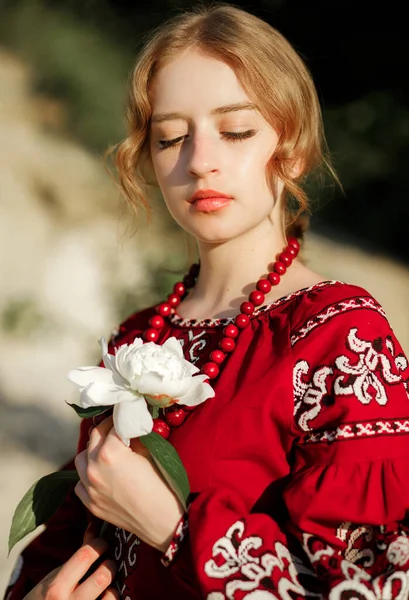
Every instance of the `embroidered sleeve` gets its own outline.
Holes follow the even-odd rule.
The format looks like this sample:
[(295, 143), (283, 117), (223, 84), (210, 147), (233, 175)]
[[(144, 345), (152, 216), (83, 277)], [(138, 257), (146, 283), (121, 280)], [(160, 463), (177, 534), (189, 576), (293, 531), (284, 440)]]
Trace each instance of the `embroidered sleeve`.
[[(291, 474), (284, 487), (285, 518), (267, 509), (277, 491), (272, 487), (263, 498), (263, 510), (248, 513), (240, 496), (230, 489), (211, 489), (200, 493), (189, 507), (189, 538), (178, 552), (189, 550), (204, 598), (208, 600), (299, 600), (307, 598), (325, 600), (384, 600), (409, 598), (409, 435), (408, 362), (379, 305), (372, 298), (354, 299), (322, 308), (299, 325), (292, 337), (294, 368), (294, 443), (291, 455)], [(179, 559), (171, 568), (178, 570)]]
[(172, 539), (167, 549), (163, 555), (161, 559), (162, 564), (166, 567), (170, 566), (175, 558), (183, 543), (188, 533), (188, 514), (186, 511), (180, 520)]
[(314, 572), (323, 583), (321, 592), (332, 600), (348, 598), (379, 600), (409, 597), (409, 430), (408, 361), (382, 310), (373, 298), (357, 297), (328, 306), (309, 317), (293, 335), (295, 418), (295, 431), (298, 436), (294, 451), (295, 460), (292, 480), (284, 493), (290, 519), (290, 530), (299, 540)]

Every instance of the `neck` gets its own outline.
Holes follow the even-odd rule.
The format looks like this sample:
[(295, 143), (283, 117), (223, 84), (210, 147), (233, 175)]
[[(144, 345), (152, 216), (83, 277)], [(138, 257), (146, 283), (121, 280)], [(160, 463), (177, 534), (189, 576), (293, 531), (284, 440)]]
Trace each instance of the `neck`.
[(247, 299), (248, 295), (255, 287), (257, 280), (268, 273), (269, 267), (283, 250), (286, 244), (285, 236), (268, 222), (256, 229), (247, 232), (241, 236), (220, 244), (210, 244), (198, 240), (198, 246), (201, 268), (196, 284), (182, 304), (180, 314), (187, 316), (192, 313), (198, 318), (208, 317), (212, 315), (227, 316), (232, 312), (236, 313), (241, 303)]

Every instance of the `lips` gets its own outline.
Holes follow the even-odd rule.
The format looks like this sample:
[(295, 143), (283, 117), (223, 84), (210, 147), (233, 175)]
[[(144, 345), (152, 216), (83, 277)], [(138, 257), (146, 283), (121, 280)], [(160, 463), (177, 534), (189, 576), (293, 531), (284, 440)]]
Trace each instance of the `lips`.
[(204, 190), (197, 190), (191, 197), (189, 201), (191, 203), (197, 202), (201, 200), (216, 199), (226, 199), (231, 200), (232, 196), (228, 195), (216, 190), (210, 189)]

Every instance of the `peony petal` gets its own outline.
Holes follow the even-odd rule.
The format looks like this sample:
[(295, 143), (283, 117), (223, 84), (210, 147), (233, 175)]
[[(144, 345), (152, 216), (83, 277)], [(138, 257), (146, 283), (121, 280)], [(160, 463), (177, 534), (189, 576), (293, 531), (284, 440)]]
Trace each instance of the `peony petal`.
[(173, 336), (167, 339), (162, 345), (162, 347), (176, 354), (178, 358), (183, 358), (183, 352), (182, 347), (179, 341)]
[(93, 406), (108, 406), (116, 404), (123, 401), (132, 401), (136, 396), (131, 392), (124, 388), (116, 385), (97, 382), (92, 382), (82, 390), (80, 398), (80, 403), (83, 408), (87, 408)]
[(122, 402), (114, 407), (113, 416), (114, 425), (116, 432), (126, 446), (130, 446), (130, 439), (151, 433), (153, 426), (153, 420), (143, 396), (134, 397), (133, 401)]
[(188, 390), (183, 394), (178, 397), (178, 403), (183, 404), (189, 406), (194, 406), (202, 403), (208, 399), (215, 397), (215, 391), (212, 386), (204, 381), (208, 379), (206, 375), (200, 375), (193, 377), (189, 380), (190, 386)]
[(102, 337), (98, 342), (101, 348), (102, 354), (102, 356), (108, 354), (108, 345), (106, 340), (105, 337)]
[[(162, 376), (155, 372), (151, 372), (147, 371), (133, 381), (131, 383), (131, 388), (141, 394), (146, 394), (155, 395), (165, 393), (170, 395), (169, 389), (172, 382), (165, 380)], [(181, 382), (177, 381), (173, 383), (175, 383), (179, 386)]]
[(88, 385), (93, 382), (97, 382), (101, 383), (112, 384), (113, 382), (113, 373), (109, 370), (105, 368), (101, 367), (91, 366), (87, 366), (71, 370), (67, 376), (68, 380), (72, 382), (80, 387), (84, 387)]

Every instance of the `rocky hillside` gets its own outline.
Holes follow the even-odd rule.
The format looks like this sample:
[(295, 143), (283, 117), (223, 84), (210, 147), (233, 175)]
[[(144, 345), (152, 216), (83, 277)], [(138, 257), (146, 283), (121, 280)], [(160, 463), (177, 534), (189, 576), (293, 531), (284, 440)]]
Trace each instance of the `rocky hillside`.
[[(73, 401), (73, 388), (66, 380), (66, 373), (73, 367), (96, 362), (99, 354), (97, 340), (114, 326), (123, 307), (123, 298), (142, 297), (151, 287), (150, 273), (153, 267), (168, 259), (167, 248), (180, 244), (179, 237), (157, 220), (149, 235), (144, 231), (131, 240), (123, 239), (116, 192), (104, 170), (102, 163), (70, 139), (64, 123), (64, 108), (51, 100), (32, 96), (30, 89), (30, 70), (15, 57), (4, 51), (0, 53), (0, 287), (0, 465), (1, 475), (0, 534), (0, 588), (4, 588), (15, 559), (18, 549), (7, 559), (6, 545), (12, 513), (23, 493), (41, 475), (51, 471), (74, 451), (78, 421), (72, 411), (64, 405), (64, 400)], [(379, 255), (372, 255), (312, 234), (307, 239), (306, 255), (312, 267), (327, 277), (358, 283), (369, 290), (381, 301), (405, 349), (409, 352), (409, 270)]]

